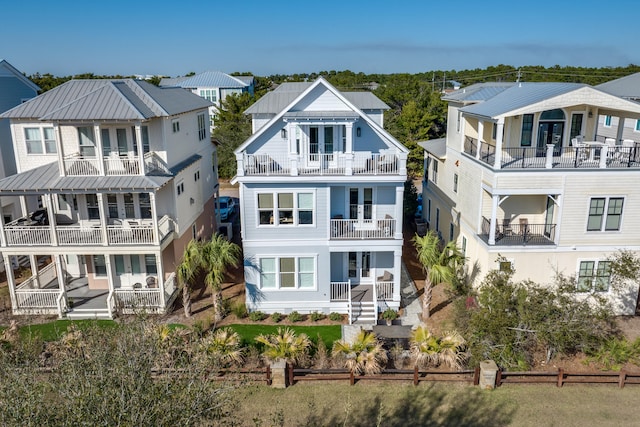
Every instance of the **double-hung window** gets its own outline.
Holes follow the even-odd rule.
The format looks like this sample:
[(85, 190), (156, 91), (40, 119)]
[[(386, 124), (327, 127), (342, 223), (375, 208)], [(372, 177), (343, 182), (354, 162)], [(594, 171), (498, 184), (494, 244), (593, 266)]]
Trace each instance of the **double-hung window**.
[(279, 192), (277, 193), (260, 193), (257, 195), (258, 221), (259, 225), (314, 225), (314, 195), (310, 192)]
[(107, 271), (106, 264), (105, 255), (94, 255), (93, 257), (94, 273), (96, 277), (103, 277), (107, 276)]
[(609, 198), (603, 197), (591, 198), (590, 203), (587, 226), (587, 231), (616, 231), (620, 230), (621, 221), (623, 209), (624, 198), (620, 197), (611, 197)]
[(435, 184), (437, 184), (438, 174), (438, 161), (434, 159), (433, 158), (432, 165), (432, 182)]
[(604, 292), (608, 291), (610, 285), (611, 267), (610, 261), (580, 261), (578, 274), (577, 287), (577, 292), (589, 292), (593, 291), (598, 292)]
[(206, 126), (205, 115), (203, 112), (202, 114), (198, 114), (197, 118), (198, 124), (198, 133), (199, 141), (201, 141), (205, 139), (206, 135)]
[(25, 139), (27, 151), (28, 154), (55, 154), (57, 151), (53, 127), (30, 127), (24, 129), (25, 133)]
[(521, 139), (521, 146), (531, 146), (532, 137), (533, 129), (533, 114), (523, 114), (522, 118), (523, 118), (522, 122)]
[(316, 274), (316, 266), (315, 257), (304, 257), (282, 256), (280, 257), (264, 257), (259, 260), (261, 278), (260, 281), (262, 289), (311, 289), (315, 288)]

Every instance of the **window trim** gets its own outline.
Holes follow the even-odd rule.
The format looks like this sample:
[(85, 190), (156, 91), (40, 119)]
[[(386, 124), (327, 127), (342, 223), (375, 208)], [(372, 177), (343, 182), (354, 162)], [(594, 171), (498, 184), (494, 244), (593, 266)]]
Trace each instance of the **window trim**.
[(458, 185), (459, 177), (458, 173), (454, 173), (453, 180), (453, 192), (457, 194), (458, 192)]
[(432, 163), (432, 169), (431, 167), (432, 172), (431, 181), (435, 184), (437, 185), (438, 177), (438, 160), (434, 159)]
[[(316, 189), (294, 190), (283, 189), (275, 191), (257, 191), (254, 198), (255, 202), (256, 220), (256, 227), (260, 228), (265, 227), (304, 227), (313, 228), (317, 227), (317, 198)], [(292, 194), (293, 198), (293, 206), (291, 209), (293, 212), (293, 222), (280, 224), (277, 218), (279, 218), (278, 197), (279, 194)], [(273, 203), (272, 213), (273, 223), (265, 224), (260, 223), (260, 218), (259, 197), (262, 194), (271, 194)], [(301, 210), (299, 206), (299, 194), (311, 194), (312, 200), (312, 206), (311, 210), (312, 214), (312, 220), (311, 224), (301, 224), (299, 220), (299, 214)], [(268, 211), (269, 209), (265, 207), (264, 211)], [(302, 209), (302, 211), (306, 211), (309, 209)]]
[[(626, 198), (625, 196), (599, 196), (595, 197), (590, 197), (588, 201), (587, 213), (586, 228), (586, 233), (611, 232), (620, 232), (622, 228), (624, 209)], [(589, 221), (592, 216), (597, 216), (591, 214), (592, 204), (594, 200), (600, 200), (600, 199), (604, 200), (603, 212), (600, 215), (600, 221), (599, 228), (589, 228)], [(621, 200), (622, 205), (621, 205), (619, 214), (610, 214), (609, 211), (611, 200)], [(607, 229), (607, 220), (610, 215), (619, 215), (618, 227), (614, 229)]]
[[(52, 155), (57, 154), (57, 143), (55, 133), (55, 128), (52, 126), (36, 125), (31, 126), (27, 126), (23, 127), (23, 133), (25, 145), (26, 155)], [(27, 134), (27, 130), (35, 128), (38, 132), (38, 139), (28, 139)], [(40, 152), (30, 152), (30, 146), (35, 143), (39, 143)], [(50, 129), (52, 133), (53, 139), (46, 139), (45, 128), (46, 130)], [(53, 145), (54, 151), (49, 151), (47, 141), (53, 141)]]
[[(93, 255), (91, 256), (91, 260), (92, 264), (94, 277), (99, 278), (104, 278), (108, 277), (108, 269), (106, 259), (107, 255), (97, 254), (99, 255)], [(98, 271), (95, 261), (97, 257), (101, 257), (104, 261), (104, 265), (105, 273), (103, 274), (99, 274)]]
[(610, 115), (605, 115), (604, 118), (604, 127), (606, 127), (610, 128), (612, 125), (612, 116)]
[[(596, 292), (601, 294), (608, 293), (611, 289), (611, 261), (606, 259), (578, 259), (576, 267), (576, 280), (575, 287), (576, 293), (581, 294)], [(582, 270), (582, 263), (593, 263), (590, 275), (582, 276), (580, 274)], [(580, 277), (590, 278), (593, 280), (589, 289), (581, 288)], [(606, 289), (597, 289), (598, 279), (602, 279), (606, 277)], [(604, 263), (608, 264), (607, 275), (601, 275), (600, 265)]]
[(637, 119), (636, 122), (634, 129), (634, 132), (640, 132), (640, 119)]
[(205, 114), (204, 112), (197, 115), (198, 133), (198, 137), (200, 142), (206, 138), (206, 121)]
[[(318, 253), (313, 253), (311, 254), (303, 254), (299, 255), (285, 254), (270, 255), (268, 254), (257, 256), (257, 263), (259, 275), (258, 280), (258, 288), (264, 291), (274, 292), (299, 291), (318, 291)], [(294, 258), (294, 263), (295, 285), (292, 287), (282, 287), (281, 284), (280, 260), (285, 258)], [(312, 259), (314, 264), (313, 269), (313, 287), (300, 287), (300, 259), (308, 259), (306, 258)], [(262, 259), (274, 259), (275, 271), (272, 273), (275, 274), (275, 287), (263, 287)]]
[(173, 119), (171, 123), (172, 125), (172, 133), (179, 133), (180, 131), (180, 123), (179, 119)]

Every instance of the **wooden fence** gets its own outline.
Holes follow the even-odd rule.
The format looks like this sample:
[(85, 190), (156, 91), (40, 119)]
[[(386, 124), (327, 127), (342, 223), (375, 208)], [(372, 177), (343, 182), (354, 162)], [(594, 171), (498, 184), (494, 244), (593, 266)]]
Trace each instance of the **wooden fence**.
[(566, 384), (574, 383), (579, 384), (617, 384), (621, 388), (628, 384), (640, 384), (640, 372), (617, 371), (587, 372), (577, 372), (565, 371), (561, 368), (556, 372), (551, 371), (533, 372), (514, 372), (499, 370), (497, 374), (496, 383), (496, 387), (506, 384), (515, 383), (528, 383), (535, 384), (543, 383), (556, 384), (559, 388)]

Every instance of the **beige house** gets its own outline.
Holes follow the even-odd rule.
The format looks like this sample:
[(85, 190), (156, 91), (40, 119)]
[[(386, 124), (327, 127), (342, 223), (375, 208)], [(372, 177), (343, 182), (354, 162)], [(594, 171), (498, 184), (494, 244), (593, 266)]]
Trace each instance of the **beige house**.
[(425, 175), (423, 189), (423, 212), (431, 230), (438, 232), (445, 241), (456, 240), (470, 261), (480, 267), (480, 280), (489, 269), (500, 268), (497, 258), (505, 258), (516, 270), (515, 280), (529, 279), (541, 284), (552, 283), (557, 272), (576, 277), (576, 289), (586, 295), (591, 291), (607, 296), (619, 314), (634, 314), (638, 298), (638, 284), (629, 284), (625, 289), (615, 290), (610, 286), (608, 257), (622, 248), (640, 252), (640, 217), (634, 213), (640, 211), (640, 189), (636, 180), (640, 175), (640, 148), (636, 140), (622, 141), (606, 137), (598, 123), (598, 117), (609, 115), (618, 118), (617, 122), (634, 121), (640, 119), (640, 104), (604, 92), (588, 85), (563, 83), (481, 83), (444, 95), (448, 104), (448, 130), (446, 138), (420, 143), (425, 149)]
[[(0, 250), (4, 254), (13, 314), (55, 314), (61, 317), (112, 317), (115, 312), (165, 312), (176, 292), (175, 267), (190, 239), (208, 238), (215, 229), (214, 201), (218, 186), (215, 164), (215, 147), (210, 141), (208, 108), (209, 102), (180, 88), (159, 88), (142, 81), (123, 79), (119, 80), (72, 80), (4, 113), (0, 117), (9, 119), (18, 173), (0, 180), (0, 198), (19, 196), (22, 215), (9, 221), (0, 220)], [(29, 267), (14, 275), (10, 263), (19, 256), (29, 258)]]

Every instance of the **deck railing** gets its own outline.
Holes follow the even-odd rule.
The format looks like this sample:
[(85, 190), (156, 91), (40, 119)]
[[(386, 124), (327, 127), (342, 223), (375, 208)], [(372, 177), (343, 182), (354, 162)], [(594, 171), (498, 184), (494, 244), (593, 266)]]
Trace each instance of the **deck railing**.
[(347, 219), (330, 219), (330, 238), (343, 240), (354, 239), (390, 239), (394, 238), (396, 223), (396, 219), (371, 219), (367, 220)]
[(379, 301), (392, 301), (393, 299), (394, 281), (380, 281), (375, 284), (377, 296)]
[(344, 282), (330, 282), (330, 301), (335, 302), (348, 301), (349, 295), (350, 281)]
[(115, 301), (116, 307), (126, 313), (136, 312), (138, 310), (156, 311), (165, 308), (161, 306), (161, 289), (115, 289)]
[(169, 301), (169, 300), (176, 290), (177, 288), (176, 277), (175, 273), (171, 273), (164, 281), (164, 283), (165, 301)]
[(73, 154), (64, 158), (64, 164), (66, 175), (71, 176), (95, 176), (100, 175), (100, 165), (97, 157), (85, 157), (77, 154)]
[(130, 225), (126, 227), (122, 226), (107, 226), (107, 235), (109, 245), (140, 244), (150, 244), (154, 243), (154, 226), (150, 224), (148, 225)]
[(136, 158), (126, 157), (109, 157), (104, 159), (105, 171), (105, 175), (140, 175), (140, 166), (139, 162)]
[(23, 246), (46, 245), (51, 245), (51, 232), (49, 226), (6, 226), (5, 230), (7, 245), (10, 246)]
[[(530, 224), (522, 222), (501, 223), (502, 224), (496, 223), (495, 238), (495, 245), (525, 245), (529, 244), (538, 245), (546, 245), (553, 244), (556, 231), (556, 224)], [(481, 236), (488, 240), (490, 233), (490, 220), (484, 216), (482, 219), (482, 227)]]
[(337, 153), (333, 154), (310, 154), (305, 156), (301, 156), (302, 162), (298, 167), (298, 173), (301, 175), (344, 175), (346, 172), (346, 158), (342, 155)]
[(70, 226), (62, 226), (56, 227), (57, 238), (59, 245), (101, 245), (103, 241), (102, 230), (97, 226), (68, 225)]
[(16, 289), (15, 293), (17, 306), (17, 309), (57, 309), (58, 305), (58, 298), (61, 292), (59, 289)]

